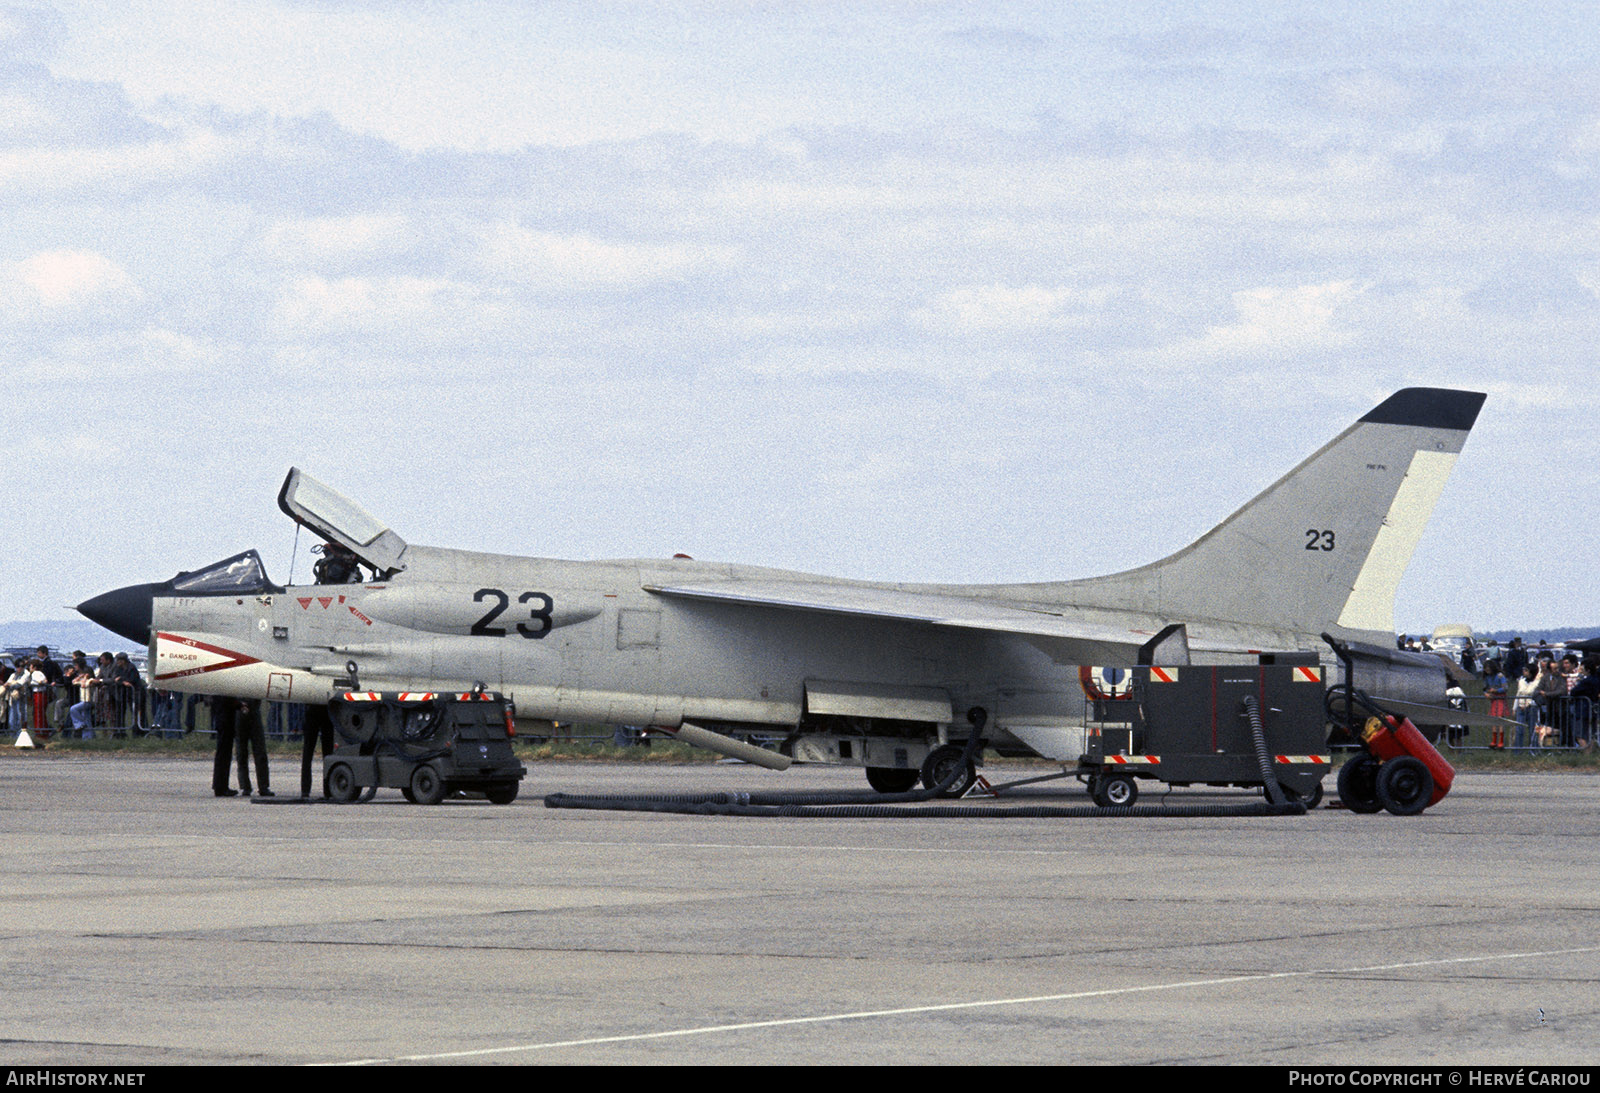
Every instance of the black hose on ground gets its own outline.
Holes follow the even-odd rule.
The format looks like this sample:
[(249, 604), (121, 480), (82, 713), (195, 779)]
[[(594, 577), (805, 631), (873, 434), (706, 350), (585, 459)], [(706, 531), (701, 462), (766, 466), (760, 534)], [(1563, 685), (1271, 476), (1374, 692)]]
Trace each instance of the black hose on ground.
[(982, 707), (973, 707), (966, 716), (973, 727), (959, 761), (936, 785), (902, 793), (876, 794), (872, 805), (854, 804), (861, 797), (859, 793), (846, 794), (812, 791), (795, 794), (769, 794), (729, 793), (670, 796), (595, 796), (552, 794), (543, 798), (547, 808), (576, 808), (627, 811), (675, 812), (692, 814), (747, 815), (840, 815), (838, 808), (859, 810), (885, 808), (881, 815), (911, 814), (891, 806), (924, 802), (944, 792), (961, 780), (981, 749), (987, 713)]
[(936, 786), (899, 794), (875, 794), (872, 804), (862, 804), (859, 790), (847, 793), (808, 791), (777, 793), (748, 792), (663, 795), (590, 795), (550, 794), (543, 799), (547, 808), (629, 811), (705, 815), (836, 818), (1037, 818), (1060, 817), (1212, 817), (1302, 815), (1307, 811), (1302, 803), (1260, 802), (1239, 805), (1103, 808), (1096, 806), (1034, 806), (944, 805), (913, 807), (943, 792), (964, 776), (980, 745), (987, 714), (981, 707), (968, 712), (973, 728), (959, 764)]
[(544, 797), (546, 808), (649, 812), (710, 816), (849, 818), (1155, 818), (1202, 818), (1305, 815), (1307, 810), (1302, 802), (1274, 804), (1258, 801), (1237, 805), (1145, 806), (1106, 809), (1095, 805), (1073, 806), (1008, 806), (955, 804), (906, 807), (880, 804), (832, 805), (813, 803), (754, 803), (751, 798), (758, 795), (739, 793), (669, 796), (627, 796), (573, 795), (558, 793)]
[(1277, 779), (1273, 758), (1266, 745), (1263, 721), (1258, 701), (1254, 695), (1246, 695), (1242, 701), (1251, 729), (1253, 743), (1267, 797), (1272, 805), (1282, 805), (1287, 800)]

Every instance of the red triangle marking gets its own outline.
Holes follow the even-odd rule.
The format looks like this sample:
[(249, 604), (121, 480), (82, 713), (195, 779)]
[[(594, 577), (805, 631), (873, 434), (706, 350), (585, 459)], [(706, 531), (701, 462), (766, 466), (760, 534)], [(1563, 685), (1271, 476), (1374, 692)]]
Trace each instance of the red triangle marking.
[(158, 633), (158, 639), (165, 639), (177, 644), (200, 649), (229, 659), (215, 664), (154, 675), (154, 682), (197, 675), (260, 663), (259, 659), (212, 644), (174, 634)]

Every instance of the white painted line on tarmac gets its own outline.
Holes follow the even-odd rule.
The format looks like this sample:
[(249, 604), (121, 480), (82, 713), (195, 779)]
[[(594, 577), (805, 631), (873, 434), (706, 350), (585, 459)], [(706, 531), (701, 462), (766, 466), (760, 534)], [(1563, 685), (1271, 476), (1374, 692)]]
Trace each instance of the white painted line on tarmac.
[[(641, 840), (556, 840), (540, 841), (530, 838), (473, 838), (473, 846), (509, 846), (525, 852), (544, 848), (617, 849), (645, 852), (661, 850), (689, 850), (758, 852), (787, 851), (849, 852), (877, 855), (925, 854), (929, 855), (990, 857), (1011, 856), (1036, 857), (1082, 857), (1082, 848), (1078, 846), (1055, 848), (1010, 848), (931, 846), (876, 846), (841, 844), (821, 844), (805, 841), (780, 844), (651, 841)], [(304, 835), (236, 834), (179, 834), (156, 833), (139, 837), (151, 841), (185, 842), (210, 846), (222, 843), (295, 843), (303, 840)], [(393, 836), (338, 837), (341, 845), (397, 845), (456, 844), (453, 834), (433, 836), (401, 832)]]
[(659, 1040), (801, 1025), (1112, 997), (1202, 987), (1329, 975), (1349, 975), (1511, 960), (1600, 953), (1600, 945), (1576, 948), (1482, 955), (1333, 968), (1273, 972), (1066, 993), (827, 1014), (558, 1041), (469, 1050), (353, 1060), (334, 1065), (375, 1065), (391, 1063), (455, 1060), (569, 1048)]

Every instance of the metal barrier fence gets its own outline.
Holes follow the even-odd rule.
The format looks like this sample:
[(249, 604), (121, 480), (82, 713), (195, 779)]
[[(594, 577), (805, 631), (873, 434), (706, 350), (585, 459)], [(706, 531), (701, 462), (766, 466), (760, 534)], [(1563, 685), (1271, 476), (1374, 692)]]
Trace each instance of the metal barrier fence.
[(150, 724), (143, 688), (96, 688), (92, 694), (74, 685), (7, 685), (0, 707), (4, 711), (0, 723), (13, 732), (28, 731), (42, 734), (104, 731), (123, 732), (143, 729)]
[(1473, 697), (1458, 699), (1468, 711), (1502, 715), (1516, 723), (1500, 727), (1470, 726), (1446, 726), (1437, 740), (1441, 747), (1453, 750), (1584, 750), (1594, 747), (1598, 711), (1595, 702), (1585, 696), (1549, 696), (1542, 701), (1510, 697), (1499, 699)]
[[(102, 690), (86, 699), (75, 686), (61, 685), (53, 687), (8, 688), (0, 704), (0, 725), (15, 734), (21, 731), (68, 738), (149, 734), (167, 738), (179, 738), (194, 733), (213, 734), (211, 696), (142, 688), (138, 693)], [(523, 736), (531, 742), (583, 743), (649, 746), (653, 735), (640, 726), (560, 725), (551, 731)], [(261, 719), (266, 738), (281, 741), (301, 738), (303, 732), (304, 706), (298, 703), (262, 702)], [(78, 707), (77, 720), (86, 724), (74, 724), (72, 709)]]

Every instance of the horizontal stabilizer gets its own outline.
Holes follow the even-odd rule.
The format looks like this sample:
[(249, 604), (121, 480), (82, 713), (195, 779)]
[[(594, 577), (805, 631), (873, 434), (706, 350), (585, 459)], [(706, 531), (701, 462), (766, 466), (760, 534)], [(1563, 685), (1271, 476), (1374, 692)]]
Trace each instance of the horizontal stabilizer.
[(1448, 725), (1477, 726), (1488, 727), (1513, 726), (1518, 723), (1513, 719), (1497, 717), (1484, 712), (1392, 699), (1375, 694), (1372, 699), (1383, 709), (1411, 720), (1414, 724), (1431, 726)]

